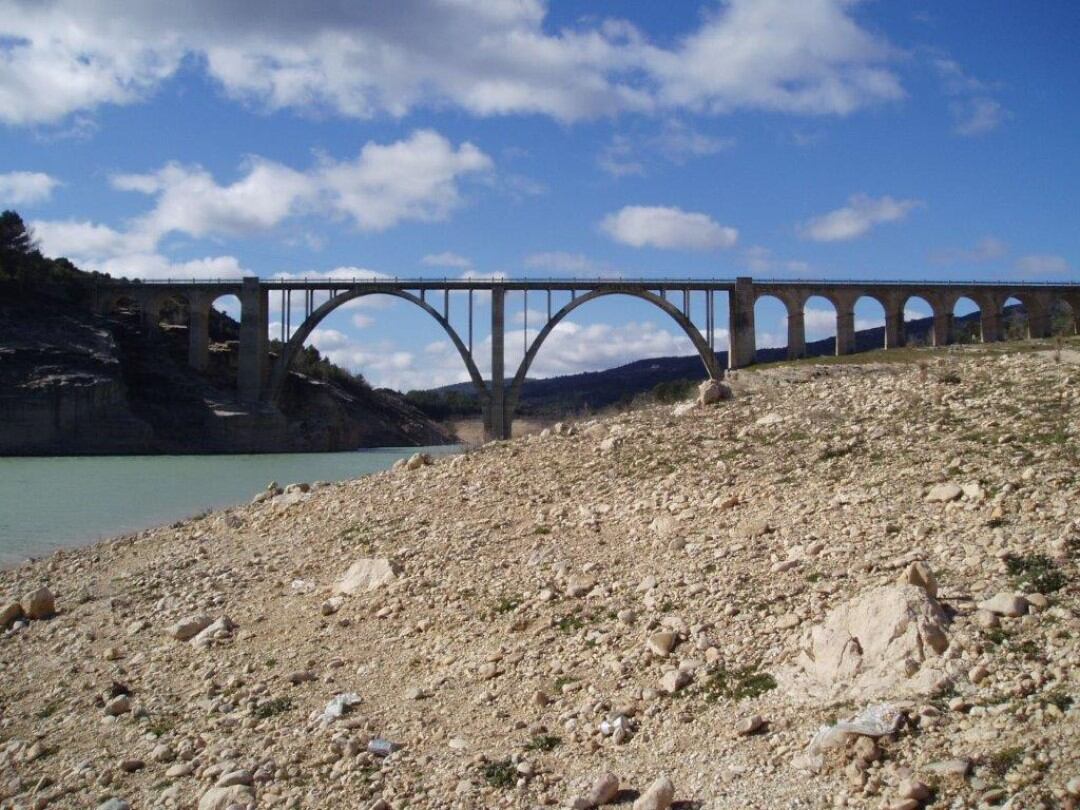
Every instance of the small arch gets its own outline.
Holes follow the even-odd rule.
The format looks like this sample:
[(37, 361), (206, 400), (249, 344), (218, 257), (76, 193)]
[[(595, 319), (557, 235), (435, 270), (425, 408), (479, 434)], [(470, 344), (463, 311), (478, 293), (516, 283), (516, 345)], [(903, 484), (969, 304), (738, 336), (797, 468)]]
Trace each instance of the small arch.
[(768, 362), (783, 359), (790, 356), (792, 347), (790, 328), (800, 326), (789, 322), (789, 307), (779, 296), (771, 294), (762, 294), (757, 297), (754, 306), (755, 343), (756, 349), (755, 362)]
[(854, 306), (856, 351), (869, 351), (886, 348), (885, 328), (886, 314), (885, 306), (876, 296), (869, 294), (862, 294), (856, 300)]
[(1001, 304), (1000, 312), (1002, 338), (1009, 341), (1026, 340), (1030, 335), (1030, 328), (1028, 314), (1028, 308), (1020, 297), (1010, 294)]
[(1079, 302), (1071, 302), (1064, 298), (1057, 298), (1050, 305), (1050, 314), (1049, 332), (1052, 337), (1065, 337), (1078, 334), (1080, 310), (1077, 305)]
[(423, 309), (437, 321), (450, 338), (463, 360), (482, 402), (486, 405), (491, 400), (491, 395), (467, 347), (447, 319), (423, 299), (403, 290), (374, 290), (361, 288), (347, 291), (331, 298), (315, 309), (311, 314), (291, 335), (285, 344), (281, 346), (281, 351), (272, 368), (265, 398), (271, 402), (276, 402), (281, 392), (291, 363), (319, 323), (332, 312), (349, 301), (370, 295), (387, 295), (403, 299)]
[(837, 346), (837, 314), (839, 310), (837, 301), (830, 295), (818, 295), (807, 296), (802, 305), (802, 310), (805, 333), (807, 356), (835, 355)]
[(513, 379), (506, 398), (506, 413), (510, 418), (514, 414), (528, 370), (544, 342), (559, 323), (579, 306), (597, 298), (613, 295), (626, 295), (643, 299), (657, 306), (673, 318), (683, 330), (694, 345), (710, 378), (720, 379), (724, 374), (715, 354), (694, 324), (675, 306), (660, 296), (642, 289), (597, 289), (574, 298), (551, 317), (529, 345)]
[(909, 294), (903, 300), (900, 306), (903, 340), (905, 346), (935, 346), (934, 335), (934, 308), (926, 298), (913, 294)]
[(968, 344), (979, 343), (983, 341), (982, 317), (982, 308), (977, 301), (970, 297), (963, 295), (956, 297), (951, 310), (953, 319), (953, 342), (960, 344)]

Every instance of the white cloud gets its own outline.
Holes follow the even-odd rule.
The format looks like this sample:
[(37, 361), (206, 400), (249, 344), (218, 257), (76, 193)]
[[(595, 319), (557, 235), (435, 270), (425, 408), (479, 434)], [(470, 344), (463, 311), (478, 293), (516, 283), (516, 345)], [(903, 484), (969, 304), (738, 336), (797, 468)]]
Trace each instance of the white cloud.
[(45, 173), (24, 171), (15, 171), (0, 175), (0, 208), (35, 204), (47, 201), (51, 196), (53, 190), (61, 182)]
[(469, 269), (473, 267), (473, 263), (471, 259), (456, 253), (449, 251), (445, 251), (437, 254), (429, 254), (422, 257), (421, 263), (428, 266), (444, 268)]
[(1016, 260), (1016, 268), (1023, 273), (1030, 275), (1049, 275), (1067, 273), (1072, 269), (1069, 262), (1064, 256), (1047, 254), (1031, 254), (1020, 257)]
[(903, 220), (915, 208), (921, 205), (920, 201), (912, 199), (895, 199), (889, 196), (874, 198), (864, 194), (857, 194), (850, 197), (846, 206), (810, 220), (799, 227), (803, 238), (824, 242), (852, 240), (865, 234), (876, 225)]
[(599, 261), (580, 253), (573, 253), (562, 251), (549, 251), (530, 254), (523, 259), (526, 267), (573, 276), (614, 277), (621, 275), (605, 262)]
[(581, 20), (573, 27), (552, 29), (543, 0), (399, 0), (392, 4), (314, 0), (303, 4), (202, 0), (177, 3), (166, 0), (0, 0), (0, 121), (18, 125), (57, 121), (76, 111), (144, 100), (186, 63), (202, 70), (229, 96), (272, 109), (328, 110), (350, 117), (403, 116), (419, 106), (455, 106), (478, 116), (537, 113), (569, 121), (630, 111), (655, 112), (678, 109), (720, 113), (739, 108), (842, 115), (866, 105), (903, 97), (899, 81), (888, 65), (896, 56), (888, 44), (861, 27), (851, 14), (858, 0), (728, 0), (668, 48), (650, 42), (629, 22), (609, 19)]
[(749, 246), (743, 253), (744, 261), (748, 269), (753, 273), (764, 273), (781, 271), (790, 274), (804, 274), (811, 271), (811, 265), (806, 261), (794, 259), (779, 259), (775, 257), (771, 249), (761, 246)]
[(373, 325), (375, 321), (372, 317), (360, 313), (352, 315), (351, 322), (354, 327), (362, 329)]
[(978, 240), (972, 248), (968, 249), (949, 248), (932, 252), (929, 257), (931, 262), (944, 265), (968, 263), (984, 263), (994, 261), (1005, 257), (1009, 250), (1007, 243), (993, 236), (988, 235)]
[(657, 155), (674, 164), (681, 165), (691, 159), (715, 154), (734, 145), (735, 138), (723, 138), (700, 132), (678, 119), (667, 119), (658, 133), (647, 137), (636, 138), (620, 133), (615, 134), (599, 153), (597, 163), (601, 169), (616, 178), (628, 176), (642, 176), (646, 174), (645, 159)]
[(645, 172), (644, 164), (634, 157), (635, 147), (631, 139), (621, 134), (615, 134), (610, 143), (603, 148), (597, 158), (597, 165), (604, 171), (613, 177), (618, 178), (630, 176), (643, 176)]
[(699, 250), (713, 250), (732, 247), (737, 241), (738, 231), (734, 228), (720, 225), (704, 213), (686, 212), (676, 207), (646, 206), (628, 206), (605, 217), (600, 224), (601, 230), (617, 242), (634, 247), (652, 247), (670, 249)]
[(993, 130), (1011, 116), (1010, 112), (991, 95), (991, 88), (984, 83), (966, 73), (959, 64), (949, 58), (938, 58), (934, 62), (944, 93), (954, 99), (948, 105), (954, 123), (953, 130), (956, 134), (964, 136), (977, 136)]

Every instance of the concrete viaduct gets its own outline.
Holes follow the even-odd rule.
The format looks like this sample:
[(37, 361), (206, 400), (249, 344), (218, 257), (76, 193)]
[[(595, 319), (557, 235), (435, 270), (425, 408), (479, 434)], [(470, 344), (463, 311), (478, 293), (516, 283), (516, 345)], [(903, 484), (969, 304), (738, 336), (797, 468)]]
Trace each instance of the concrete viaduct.
[[(836, 311), (836, 353), (845, 355), (855, 350), (855, 303), (864, 296), (877, 300), (885, 311), (885, 348), (904, 346), (904, 306), (911, 297), (922, 297), (933, 309), (933, 345), (940, 346), (953, 342), (953, 311), (958, 298), (968, 298), (979, 306), (983, 342), (1002, 340), (1002, 312), (1008, 298), (1020, 300), (1027, 314), (1029, 337), (1049, 337), (1051, 311), (1057, 302), (1067, 303), (1072, 311), (1072, 331), (1080, 333), (1080, 284), (1009, 283), (999, 282), (815, 281), (735, 279), (486, 280), (372, 279), (314, 279), (266, 280), (250, 276), (239, 280), (202, 281), (106, 282), (95, 288), (95, 309), (109, 313), (121, 302), (137, 305), (149, 330), (157, 328), (162, 308), (172, 300), (186, 303), (189, 314), (189, 364), (202, 371), (208, 362), (210, 309), (216, 299), (233, 294), (241, 301), (238, 394), (243, 402), (275, 404), (294, 358), (312, 332), (327, 315), (350, 300), (372, 295), (392, 295), (420, 307), (441, 325), (460, 354), (483, 407), (489, 437), (508, 438), (518, 398), (530, 366), (549, 333), (575, 309), (593, 299), (614, 295), (632, 296), (651, 303), (671, 317), (691, 340), (709, 376), (720, 378), (724, 373), (716, 354), (716, 295), (728, 295), (729, 369), (751, 366), (756, 355), (754, 309), (757, 300), (771, 295), (787, 308), (788, 356), (795, 359), (805, 355), (804, 305), (812, 295), (830, 300)], [(510, 378), (504, 362), (506, 298), (509, 293), (523, 294), (526, 322), (524, 359)], [(484, 379), (474, 358), (474, 297), (490, 296), (491, 373)], [(269, 327), (272, 296), (280, 298), (282, 351), (271, 358)], [(467, 330), (462, 334), (450, 321), (450, 293), (468, 296)], [(529, 338), (529, 297), (547, 313), (534, 337)], [(691, 303), (704, 300), (704, 330), (691, 319)]]

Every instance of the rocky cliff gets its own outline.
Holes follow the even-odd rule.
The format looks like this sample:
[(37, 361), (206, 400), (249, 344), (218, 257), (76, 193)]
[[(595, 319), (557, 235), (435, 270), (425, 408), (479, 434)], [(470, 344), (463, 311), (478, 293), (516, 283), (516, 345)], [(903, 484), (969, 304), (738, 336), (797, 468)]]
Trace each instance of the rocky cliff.
[(397, 393), (322, 381), (295, 374), (288, 380), (280, 408), (239, 406), (234, 396), (236, 342), (216, 343), (207, 374), (199, 374), (185, 365), (186, 329), (170, 328), (149, 340), (135, 318), (95, 316), (79, 307), (41, 295), (25, 295), (0, 302), (0, 455), (335, 451), (361, 447), (427, 445), (453, 442), (454, 437), (404, 401)]

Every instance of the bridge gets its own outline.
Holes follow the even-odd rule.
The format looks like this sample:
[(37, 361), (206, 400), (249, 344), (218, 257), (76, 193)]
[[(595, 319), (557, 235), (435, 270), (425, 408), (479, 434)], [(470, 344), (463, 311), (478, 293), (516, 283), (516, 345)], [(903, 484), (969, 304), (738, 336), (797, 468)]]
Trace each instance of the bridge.
[[(484, 410), (487, 435), (507, 439), (521, 390), (533, 360), (551, 331), (577, 308), (597, 298), (616, 295), (630, 296), (649, 302), (672, 318), (693, 344), (709, 377), (720, 378), (724, 371), (716, 354), (716, 296), (728, 296), (728, 368), (735, 369), (754, 364), (756, 351), (754, 307), (763, 296), (778, 299), (787, 310), (788, 356), (793, 359), (806, 355), (804, 308), (809, 297), (822, 296), (836, 307), (836, 354), (848, 354), (855, 350), (855, 303), (865, 296), (880, 302), (885, 314), (885, 348), (904, 346), (904, 307), (911, 297), (923, 298), (933, 310), (932, 345), (941, 346), (954, 342), (953, 310), (960, 297), (979, 305), (982, 342), (1002, 340), (1003, 309), (1010, 298), (1020, 301), (1026, 311), (1029, 337), (1049, 337), (1053, 307), (1066, 303), (1071, 311), (1071, 331), (1080, 333), (1080, 283), (869, 281), (836, 280), (676, 279), (404, 279), (372, 278), (264, 279), (249, 277), (234, 280), (103, 281), (95, 290), (94, 307), (105, 314), (123, 302), (138, 306), (148, 330), (157, 328), (162, 310), (170, 300), (184, 302), (188, 311), (189, 365), (203, 371), (208, 363), (210, 310), (216, 299), (231, 295), (240, 299), (238, 397), (248, 403), (276, 404), (293, 360), (309, 336), (326, 316), (351, 300), (374, 295), (387, 295), (408, 301), (428, 313), (443, 328), (460, 355)], [(505, 362), (505, 320), (507, 296), (523, 295), (526, 342), (523, 361), (508, 380)], [(484, 379), (474, 357), (474, 298), (490, 296), (490, 374)], [(281, 300), (280, 351), (271, 358), (269, 327), (272, 296)], [(462, 332), (450, 322), (451, 294), (468, 296), (467, 323)], [(547, 312), (534, 338), (529, 339), (529, 296)], [(704, 302), (704, 322), (699, 326), (691, 316), (692, 304)], [(302, 302), (293, 325), (294, 295)]]

